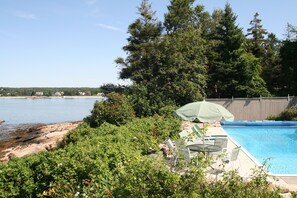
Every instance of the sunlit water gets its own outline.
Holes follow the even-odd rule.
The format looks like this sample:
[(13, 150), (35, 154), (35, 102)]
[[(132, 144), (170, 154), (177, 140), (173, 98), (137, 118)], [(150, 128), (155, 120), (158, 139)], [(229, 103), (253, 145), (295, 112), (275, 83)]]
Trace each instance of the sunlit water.
[(89, 115), (91, 111), (96, 100), (102, 100), (99, 98), (55, 98), (33, 99), (22, 99), (0, 98), (0, 120), (6, 120), (0, 127), (0, 140), (2, 132), (2, 135), (8, 130), (14, 129), (18, 124), (52, 123), (74, 121), (81, 121), (85, 117)]
[(297, 127), (257, 127), (251, 126), (249, 127), (224, 127), (224, 130), (236, 141), (243, 147), (261, 163), (268, 159), (268, 163), (271, 167), (269, 168), (269, 172), (276, 174), (297, 174)]

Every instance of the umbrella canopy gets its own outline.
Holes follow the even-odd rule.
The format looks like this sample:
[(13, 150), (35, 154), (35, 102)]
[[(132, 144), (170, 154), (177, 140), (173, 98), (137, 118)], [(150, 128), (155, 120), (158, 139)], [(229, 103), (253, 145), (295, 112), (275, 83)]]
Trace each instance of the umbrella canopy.
[(201, 122), (216, 122), (222, 120), (229, 121), (233, 121), (234, 117), (227, 109), (222, 106), (218, 104), (213, 103), (204, 101), (199, 101), (201, 102), (195, 102), (187, 104), (176, 110), (176, 114), (185, 120), (193, 121), (197, 119)]

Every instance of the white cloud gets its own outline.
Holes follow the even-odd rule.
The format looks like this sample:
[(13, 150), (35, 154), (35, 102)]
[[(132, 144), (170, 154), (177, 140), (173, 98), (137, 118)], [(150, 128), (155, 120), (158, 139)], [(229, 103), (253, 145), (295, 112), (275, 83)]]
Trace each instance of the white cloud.
[(99, 24), (95, 24), (95, 26), (100, 28), (112, 30), (112, 31), (125, 32), (125, 31), (119, 28), (112, 26), (100, 23)]
[(27, 12), (19, 11), (18, 11), (14, 13), (15, 16), (20, 18), (27, 19), (31, 19), (32, 20), (37, 19), (35, 15), (35, 14)]

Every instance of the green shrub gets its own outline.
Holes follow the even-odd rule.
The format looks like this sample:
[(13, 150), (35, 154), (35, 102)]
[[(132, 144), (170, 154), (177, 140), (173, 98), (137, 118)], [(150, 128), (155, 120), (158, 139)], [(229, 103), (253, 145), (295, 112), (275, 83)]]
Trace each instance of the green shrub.
[[(98, 197), (278, 197), (278, 191), (271, 191), (266, 180), (266, 176), (262, 171), (256, 172), (251, 182), (243, 182), (236, 172), (226, 173), (222, 181), (214, 182), (207, 180), (204, 169), (207, 163), (200, 159), (198, 167), (196, 163), (187, 163), (187, 169), (181, 174), (171, 171), (158, 148), (159, 143), (163, 142), (165, 138), (178, 136), (180, 120), (155, 115), (154, 117), (142, 118), (135, 118), (125, 125), (117, 126), (106, 122), (95, 128), (91, 128), (86, 124), (81, 125), (67, 136), (61, 148), (50, 152), (46, 152), (22, 158), (15, 158), (7, 164), (0, 164), (0, 197)], [(157, 151), (153, 155), (148, 155), (153, 150)]]
[(178, 109), (178, 107), (174, 105), (170, 105), (163, 107), (159, 110), (159, 114), (162, 116), (169, 117), (176, 117), (175, 112), (176, 109)]
[(275, 116), (271, 116), (267, 119), (273, 120), (276, 120), (297, 121), (297, 107), (292, 107), (280, 113), (279, 115)]
[(177, 174), (173, 174), (166, 166), (162, 157), (162, 156), (158, 156), (142, 157), (141, 159), (133, 161), (128, 165), (125, 168), (119, 175), (119, 180), (121, 181), (118, 186), (114, 189), (113, 194), (117, 197), (170, 197), (174, 196), (179, 185), (181, 175)]
[(85, 118), (84, 121), (85, 121), (89, 123), (91, 127), (97, 127), (101, 125), (102, 123), (106, 122), (117, 125), (118, 126), (125, 124), (133, 119), (134, 115), (134, 110), (125, 96), (114, 92), (107, 95), (107, 100), (103, 101), (97, 101), (95, 102), (93, 110), (91, 111), (91, 115)]
[[(137, 117), (145, 117), (152, 116), (155, 114), (160, 114), (160, 110), (164, 107), (172, 105), (173, 106), (176, 104), (171, 100), (169, 98), (165, 98), (160, 92), (149, 92), (147, 88), (148, 87), (146, 87), (142, 85), (133, 85), (131, 90), (130, 92), (129, 99), (131, 103), (132, 104)], [(165, 109), (162, 111), (165, 112)]]

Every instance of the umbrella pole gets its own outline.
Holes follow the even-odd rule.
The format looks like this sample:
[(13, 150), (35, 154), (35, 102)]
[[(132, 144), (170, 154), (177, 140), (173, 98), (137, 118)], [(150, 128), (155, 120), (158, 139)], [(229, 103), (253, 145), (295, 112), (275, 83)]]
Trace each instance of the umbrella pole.
[(205, 144), (205, 130), (204, 121), (203, 123), (203, 135), (202, 133), (203, 140), (203, 144)]

